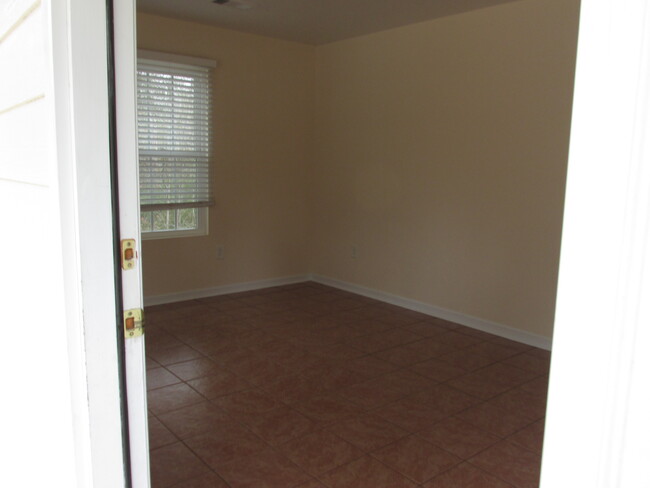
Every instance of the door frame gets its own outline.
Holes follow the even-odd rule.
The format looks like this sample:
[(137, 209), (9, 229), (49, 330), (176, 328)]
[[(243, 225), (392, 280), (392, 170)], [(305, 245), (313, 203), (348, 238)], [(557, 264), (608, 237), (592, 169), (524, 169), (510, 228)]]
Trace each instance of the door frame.
[[(78, 486), (148, 488), (148, 454), (146, 444), (146, 407), (138, 398), (147, 398), (143, 375), (126, 412), (122, 377), (129, 378), (120, 357), (120, 350), (125, 347), (120, 333), (122, 312), (117, 298), (120, 288), (116, 271), (119, 267), (113, 225), (115, 216), (111, 182), (111, 149), (109, 105), (108, 20), (106, 0), (50, 0), (45, 2), (51, 45), (51, 82), (54, 107), (57, 166), (56, 180), (58, 189), (66, 321), (68, 336), (74, 435)], [(134, 12), (133, 0), (120, 0), (120, 10), (115, 20), (134, 31), (135, 21), (128, 18), (129, 4)], [(144, 369), (143, 341), (139, 345), (141, 359), (135, 366)], [(130, 466), (134, 461), (136, 465), (132, 482)], [(138, 170), (131, 157), (131, 165)], [(117, 86), (125, 85), (118, 80)]]
[(542, 469), (542, 487), (583, 486), (602, 488), (648, 486), (648, 461), (650, 457), (650, 388), (650, 298), (650, 144), (650, 7), (645, 0), (600, 0), (582, 2), (581, 10), (572, 123), (554, 337)]
[[(137, 54), (136, 39), (136, 12), (134, 0), (107, 0), (112, 10), (112, 37), (115, 99), (115, 127), (117, 158), (117, 181), (119, 205), (119, 235), (121, 239), (135, 239), (135, 266), (130, 269), (118, 271), (120, 275), (122, 304), (123, 310), (144, 309), (141, 258), (142, 241), (140, 227), (139, 172), (138, 159), (136, 89)], [(124, 373), (128, 398), (128, 436), (131, 480), (133, 488), (145, 488), (150, 486), (146, 378), (145, 335), (124, 339)]]

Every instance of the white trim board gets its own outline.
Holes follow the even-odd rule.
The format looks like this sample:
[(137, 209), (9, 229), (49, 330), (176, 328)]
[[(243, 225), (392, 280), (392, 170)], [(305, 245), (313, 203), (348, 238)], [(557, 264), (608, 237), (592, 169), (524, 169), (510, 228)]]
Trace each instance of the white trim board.
[(211, 68), (215, 68), (218, 66), (218, 62), (213, 59), (203, 58), (157, 51), (138, 49), (137, 52), (137, 57), (145, 59), (149, 61), (157, 61), (169, 64), (184, 65), (193, 65)]
[(439, 307), (366, 287), (318, 275), (311, 275), (312, 281), (394, 305), (455, 323), (505, 338), (550, 351), (552, 344), (552, 340), (548, 338), (483, 319)]
[(247, 282), (224, 285), (208, 288), (161, 295), (149, 296), (144, 299), (145, 306), (152, 306), (215, 296), (261, 289), (287, 285), (303, 282), (310, 281), (310, 275), (298, 275), (288, 277), (269, 279)]
[(546, 350), (551, 350), (552, 340), (548, 338), (482, 319), (417, 301), (362, 286), (318, 275), (298, 275), (296, 276), (225, 285), (209, 288), (155, 296), (145, 297), (145, 306), (150, 306), (208, 297), (280, 286), (310, 281), (353, 293), (452, 322), (475, 329)]

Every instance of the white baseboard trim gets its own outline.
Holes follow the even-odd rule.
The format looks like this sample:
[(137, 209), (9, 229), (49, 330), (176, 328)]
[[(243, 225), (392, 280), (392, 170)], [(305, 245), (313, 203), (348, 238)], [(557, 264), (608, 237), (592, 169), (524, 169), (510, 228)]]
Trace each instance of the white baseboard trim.
[(310, 281), (346, 291), (435, 317), (529, 345), (551, 351), (552, 340), (548, 338), (497, 323), (392, 294), (358, 285), (319, 275), (311, 274), (286, 277), (232, 284), (168, 294), (145, 297), (144, 302), (146, 306), (158, 305), (240, 292), (249, 291)]
[(455, 323), (529, 345), (550, 351), (552, 347), (552, 339), (472, 316), (428, 304), (366, 287), (318, 275), (311, 275), (310, 279), (315, 282), (374, 299)]
[(193, 290), (175, 293), (145, 297), (144, 302), (145, 306), (149, 306), (165, 304), (201, 298), (261, 289), (298, 283), (312, 280), (310, 275), (297, 275), (288, 277), (270, 279), (248, 282), (225, 285), (203, 289)]

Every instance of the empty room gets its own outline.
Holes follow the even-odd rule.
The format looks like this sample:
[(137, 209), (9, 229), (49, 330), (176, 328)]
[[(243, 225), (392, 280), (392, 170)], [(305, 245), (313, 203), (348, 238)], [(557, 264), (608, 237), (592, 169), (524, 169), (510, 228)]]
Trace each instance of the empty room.
[(139, 134), (143, 285), (145, 297), (149, 443), (152, 487), (396, 488), (407, 487), (537, 487), (539, 482), (550, 357), (556, 301), (580, 3), (576, 0), (375, 1), (321, 2), (242, 0), (173, 3), (141, 0), (137, 12)]

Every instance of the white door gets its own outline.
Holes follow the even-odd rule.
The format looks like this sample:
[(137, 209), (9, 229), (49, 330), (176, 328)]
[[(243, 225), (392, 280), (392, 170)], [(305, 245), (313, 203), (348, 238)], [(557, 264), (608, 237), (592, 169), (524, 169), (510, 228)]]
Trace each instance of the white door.
[[(119, 197), (119, 224), (121, 240), (131, 239), (135, 242), (132, 266), (121, 269), (123, 307), (125, 311), (143, 309), (141, 258), (140, 216), (137, 151), (136, 72), (135, 0), (114, 0), (114, 44), (116, 111), (116, 125)], [(146, 389), (145, 336), (135, 333), (131, 338), (128, 330), (125, 334), (125, 360), (132, 487), (143, 488), (150, 486), (149, 471)]]

